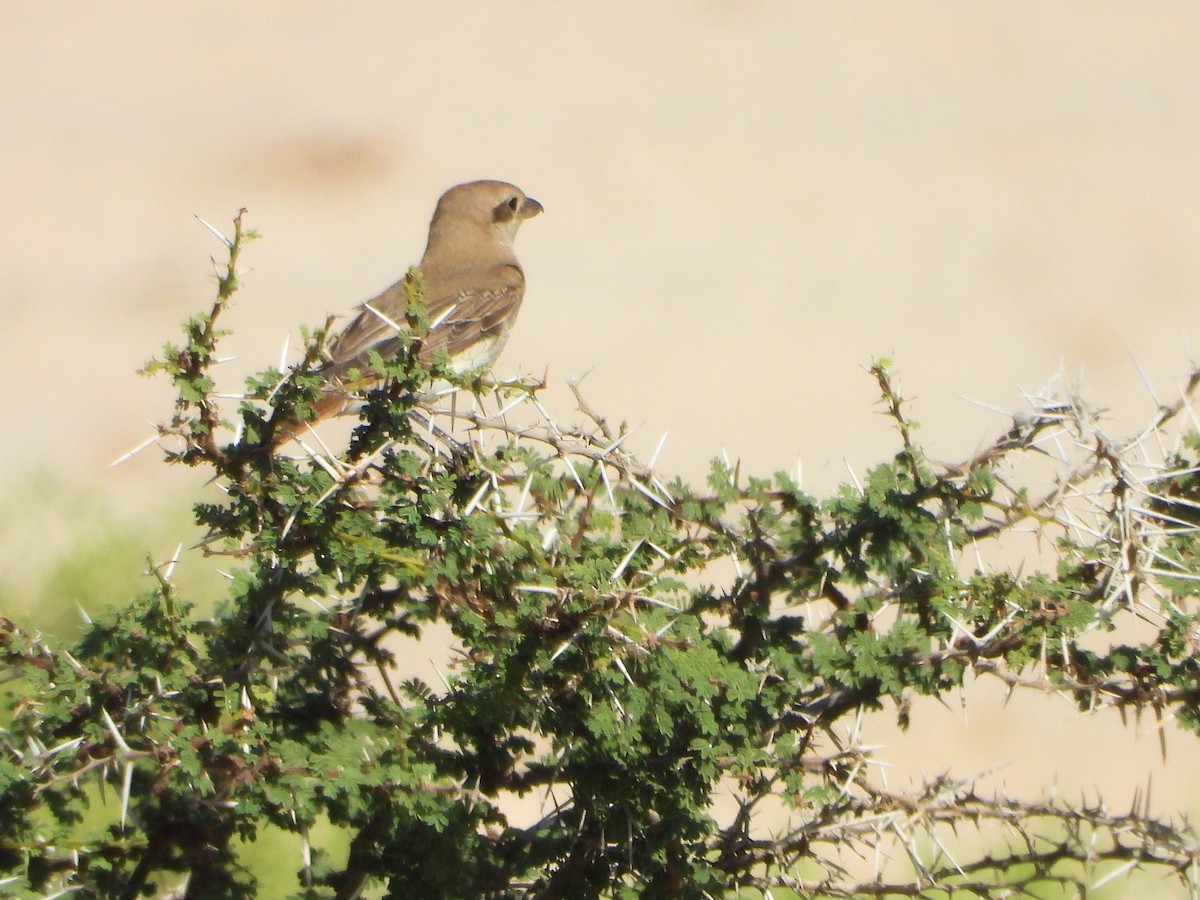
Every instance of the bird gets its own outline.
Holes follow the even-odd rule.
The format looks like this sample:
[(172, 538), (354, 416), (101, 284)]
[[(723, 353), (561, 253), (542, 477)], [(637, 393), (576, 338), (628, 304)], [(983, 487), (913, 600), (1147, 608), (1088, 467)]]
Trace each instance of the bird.
[[(521, 223), (543, 212), (542, 204), (511, 183), (494, 180), (478, 180), (457, 185), (443, 192), (432, 216), (426, 248), (417, 268), (422, 276), (424, 306), (432, 328), (420, 338), (418, 359), (427, 366), (437, 350), (446, 350), (455, 373), (489, 369), (504, 348), (525, 293), (525, 275), (512, 246)], [(356, 403), (345, 385), (357, 370), (356, 385), (374, 378), (369, 357), (373, 350), (386, 360), (394, 357), (406, 341), (396, 323), (404, 323), (409, 302), (408, 275), (360, 306), (357, 315), (332, 342), (328, 361), (316, 372), (322, 377), (321, 394), (316, 403), (314, 422), (350, 410)]]

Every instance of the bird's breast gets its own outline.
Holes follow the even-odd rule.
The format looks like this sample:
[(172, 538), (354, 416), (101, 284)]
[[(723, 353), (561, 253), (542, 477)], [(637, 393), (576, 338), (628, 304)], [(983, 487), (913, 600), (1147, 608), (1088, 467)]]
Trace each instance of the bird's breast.
[(491, 367), (500, 354), (510, 334), (515, 316), (510, 317), (469, 345), (465, 347), (451, 357), (451, 368), (456, 372), (461, 374), (472, 370)]

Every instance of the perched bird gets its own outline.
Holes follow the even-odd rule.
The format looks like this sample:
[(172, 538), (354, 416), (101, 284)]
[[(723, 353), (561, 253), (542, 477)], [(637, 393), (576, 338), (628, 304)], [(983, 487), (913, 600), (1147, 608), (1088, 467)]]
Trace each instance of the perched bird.
[[(418, 267), (423, 277), (425, 306), (432, 329), (420, 339), (420, 359), (427, 364), (438, 349), (447, 350), (455, 372), (489, 368), (501, 352), (515, 321), (524, 293), (525, 277), (512, 247), (520, 224), (543, 211), (541, 204), (510, 183), (485, 180), (456, 185), (440, 197), (431, 220), (426, 250)], [(385, 360), (395, 356), (403, 342), (395, 323), (403, 325), (408, 304), (407, 279), (402, 279), (360, 307), (360, 311), (332, 344), (330, 361), (319, 372), (324, 377), (323, 394), (316, 404), (317, 420), (346, 411), (353, 403), (343, 385), (350, 372), (357, 369), (361, 377), (370, 377), (369, 351), (377, 351)]]

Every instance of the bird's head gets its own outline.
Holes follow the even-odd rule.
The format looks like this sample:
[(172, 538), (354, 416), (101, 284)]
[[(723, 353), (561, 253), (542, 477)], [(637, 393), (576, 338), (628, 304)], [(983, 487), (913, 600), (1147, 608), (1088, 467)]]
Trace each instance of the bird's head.
[(519, 188), (506, 182), (483, 180), (458, 185), (446, 191), (439, 200), (431, 223), (430, 236), (430, 249), (435, 248), (435, 242), (445, 235), (467, 232), (483, 232), (494, 236), (506, 247), (511, 248), (517, 231), (522, 222), (542, 212), (543, 208), (539, 202), (529, 197)]

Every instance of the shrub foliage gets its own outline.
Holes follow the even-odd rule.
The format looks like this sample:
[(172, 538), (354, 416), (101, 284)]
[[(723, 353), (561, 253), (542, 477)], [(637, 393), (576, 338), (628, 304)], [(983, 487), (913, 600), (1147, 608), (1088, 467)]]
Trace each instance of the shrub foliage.
[[(704, 487), (666, 481), (624, 448), (624, 434), (578, 399), (584, 425), (560, 426), (539, 400), (540, 385), (455, 379), (441, 363), (424, 370), (411, 352), (374, 361), (382, 386), (365, 389), (361, 420), (344, 452), (332, 453), (307, 431), (286, 448), (280, 438), (311, 414), (328, 327), (312, 335), (298, 367), (253, 378), (231, 424), (225, 422), (215, 380), (220, 319), (236, 289), (238, 257), (248, 237), (238, 217), (217, 299), (150, 368), (173, 379), (179, 400), (162, 433), (167, 462), (196, 467), (221, 486), (221, 499), (196, 505), (206, 553), (228, 556), (229, 595), (204, 616), (174, 586), (170, 564), (153, 566), (154, 588), (89, 623), (78, 643), (63, 647), (0, 619), (0, 660), (9, 673), (10, 715), (0, 736), (0, 878), (14, 890), (108, 896), (245, 897), (257, 890), (238, 848), (270, 827), (299, 835), (298, 896), (695, 897), (786, 887), (803, 897), (990, 895), (1096, 883), (1131, 868), (1163, 868), (1194, 888), (1197, 840), (1185, 823), (1083, 804), (983, 794), (973, 781), (934, 777), (916, 789), (889, 789), (856, 734), (861, 715), (881, 710), (906, 724), (915, 696), (941, 697), (978, 677), (997, 678), (1014, 690), (1061, 692), (1084, 710), (1145, 710), (1200, 730), (1197, 441), (1178, 428), (1200, 376), (1135, 439), (1113, 442), (1079, 400), (1034, 399), (1003, 437), (960, 465), (934, 464), (921, 449), (885, 361), (871, 368), (899, 438), (895, 456), (821, 500), (784, 474), (758, 479), (718, 461)], [(1022, 574), (983, 561), (1022, 528), (1038, 531), (1048, 563)], [(432, 683), (404, 672), (432, 625), (453, 634), (453, 651)], [(425, 327), (416, 277), (408, 324), (415, 343)], [(1124, 639), (1123, 620), (1141, 620), (1143, 642)], [(338, 853), (322, 848), (334, 831), (346, 837)], [(951, 848), (950, 834), (981, 836)]]

